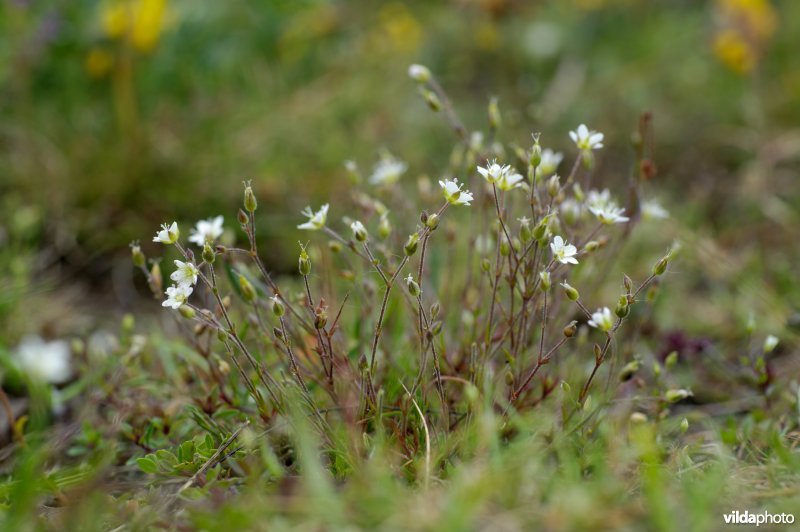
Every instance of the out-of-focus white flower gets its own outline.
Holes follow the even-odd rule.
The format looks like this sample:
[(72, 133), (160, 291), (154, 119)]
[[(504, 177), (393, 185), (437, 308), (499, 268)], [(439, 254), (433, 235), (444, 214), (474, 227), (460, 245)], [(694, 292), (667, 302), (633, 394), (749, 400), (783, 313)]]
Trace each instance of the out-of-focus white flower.
[(582, 151), (589, 152), (603, 147), (602, 143), (604, 136), (602, 133), (591, 130), (589, 130), (585, 124), (580, 124), (576, 131), (570, 131), (569, 135), (578, 148)]
[(408, 73), (409, 77), (415, 81), (422, 83), (425, 83), (430, 80), (431, 74), (429, 69), (423, 65), (415, 64), (409, 65)]
[(323, 228), (326, 223), (329, 206), (328, 204), (324, 204), (317, 212), (313, 212), (310, 207), (306, 207), (301, 213), (310, 219), (306, 222), (297, 226), (299, 229), (308, 230), (319, 230)]
[(641, 205), (642, 215), (644, 219), (652, 220), (659, 219), (665, 219), (669, 217), (669, 212), (662, 207), (656, 200), (644, 200)]
[(765, 339), (763, 347), (764, 353), (771, 353), (779, 343), (779, 338), (773, 335), (768, 335)]
[(207, 242), (212, 243), (222, 235), (223, 231), (223, 216), (218, 216), (216, 217), (198, 221), (194, 229), (190, 232), (189, 241), (201, 247)]
[(539, 175), (542, 177), (547, 177), (554, 173), (563, 159), (563, 154), (560, 152), (555, 152), (551, 149), (547, 148), (542, 151), (541, 156), (541, 161), (538, 168)]
[(385, 157), (376, 164), (369, 179), (369, 183), (375, 185), (389, 185), (398, 181), (401, 176), (408, 168), (407, 164), (392, 157)]
[(187, 302), (188, 298), (193, 291), (193, 286), (186, 284), (181, 284), (168, 287), (165, 292), (167, 299), (162, 304), (162, 306), (174, 309), (178, 309)]
[(496, 162), (496, 160), (487, 163), (485, 167), (479, 166), (477, 167), (477, 171), (490, 183), (497, 183), (513, 170), (510, 165), (502, 165)]
[(559, 206), (559, 210), (566, 224), (571, 225), (575, 224), (580, 218), (582, 214), (582, 206), (579, 202), (572, 198), (566, 198)]
[(594, 327), (606, 332), (610, 331), (614, 326), (614, 319), (609, 307), (604, 307), (591, 314), (592, 319), (587, 322), (592, 327)]
[(610, 204), (602, 207), (589, 207), (589, 209), (597, 218), (602, 224), (606, 224), (608, 225), (616, 223), (623, 223), (629, 221), (629, 217), (623, 216), (625, 210)]
[(610, 192), (607, 188), (602, 191), (598, 191), (593, 189), (588, 192), (586, 200), (586, 206), (591, 208), (592, 207), (600, 208), (614, 203), (611, 197)]
[(159, 242), (165, 244), (173, 244), (178, 241), (179, 235), (179, 230), (177, 222), (173, 222), (169, 227), (167, 224), (162, 224), (162, 228), (156, 235), (153, 239), (153, 242)]
[(368, 235), (365, 226), (360, 221), (356, 220), (351, 223), (350, 227), (353, 233), (355, 239), (360, 242), (364, 242), (367, 238)]
[(170, 279), (179, 285), (192, 285), (196, 284), (199, 272), (196, 266), (190, 262), (183, 262), (179, 260), (175, 260), (174, 263), (177, 269), (170, 275)]
[(578, 264), (578, 260), (574, 257), (577, 253), (577, 249), (574, 245), (566, 243), (561, 236), (556, 235), (550, 244), (554, 259), (564, 264)]
[(21, 370), (33, 379), (47, 382), (53, 384), (60, 384), (69, 380), (72, 375), (70, 360), (71, 354), (69, 344), (62, 340), (47, 342), (38, 336), (33, 335), (24, 337), (17, 348), (15, 354)]
[(458, 178), (451, 180), (446, 178), (444, 181), (440, 180), (439, 183), (443, 191), (444, 197), (450, 204), (457, 205), (464, 205), (469, 206), (471, 201), (473, 200), (473, 196), (468, 190), (461, 190), (462, 184), (458, 184)]

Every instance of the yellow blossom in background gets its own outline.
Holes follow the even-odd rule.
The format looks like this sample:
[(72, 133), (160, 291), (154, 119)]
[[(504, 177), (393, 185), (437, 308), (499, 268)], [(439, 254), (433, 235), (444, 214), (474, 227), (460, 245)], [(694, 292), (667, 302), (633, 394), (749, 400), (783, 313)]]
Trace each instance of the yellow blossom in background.
[(87, 55), (85, 63), (85, 67), (88, 73), (93, 77), (100, 78), (106, 76), (112, 69), (114, 62), (114, 56), (107, 50), (99, 48), (92, 48)]
[(422, 29), (419, 23), (405, 5), (400, 3), (390, 3), (381, 8), (379, 13), (380, 25), (379, 31), (384, 37), (388, 37), (388, 40), (391, 47), (398, 51), (410, 53), (418, 49), (422, 36)]
[(713, 51), (720, 62), (733, 71), (743, 75), (750, 72), (756, 67), (763, 52), (775, 32), (777, 24), (777, 15), (769, 0), (717, 0), (717, 14), (719, 28), (713, 40)]
[(161, 35), (167, 26), (169, 15), (166, 0), (113, 0), (104, 4), (101, 13), (101, 21), (103, 32), (108, 38), (125, 40), (138, 51), (145, 53), (151, 52), (156, 46)]

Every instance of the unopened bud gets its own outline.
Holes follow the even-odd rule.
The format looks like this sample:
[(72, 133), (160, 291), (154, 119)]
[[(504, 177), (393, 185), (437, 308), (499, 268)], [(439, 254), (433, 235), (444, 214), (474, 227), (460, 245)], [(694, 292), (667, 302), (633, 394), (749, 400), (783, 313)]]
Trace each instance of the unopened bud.
[(533, 237), (532, 231), (530, 225), (530, 220), (526, 217), (524, 217), (519, 220), (520, 222), (520, 237), (523, 243), (529, 242)]
[(438, 227), (440, 219), (438, 214), (435, 213), (428, 216), (427, 220), (424, 224), (432, 231), (434, 230)]
[(434, 336), (440, 334), (442, 327), (442, 322), (437, 320), (432, 323), (430, 331)]
[(577, 321), (573, 320), (563, 329), (563, 335), (567, 338), (572, 338), (577, 332)]
[(510, 248), (509, 244), (507, 240), (503, 239), (500, 244), (500, 254), (505, 257), (509, 255), (510, 253)]
[(213, 264), (215, 260), (215, 255), (216, 255), (214, 250), (209, 243), (205, 243), (203, 248), (202, 255), (203, 261), (208, 264)]
[(666, 270), (668, 265), (669, 259), (668, 255), (661, 258), (656, 264), (653, 268), (652, 272), (655, 276), (659, 276), (663, 274)]
[(163, 282), (160, 266), (158, 262), (153, 262), (150, 271), (149, 284), (152, 291), (160, 296), (162, 290)]
[(415, 281), (410, 274), (406, 279), (407, 288), (411, 296), (415, 297), (419, 296), (421, 292), (419, 284)]
[(648, 419), (644, 413), (640, 412), (635, 412), (630, 415), (629, 420), (631, 424), (640, 425), (646, 423)]
[(624, 366), (620, 372), (619, 378), (621, 382), (625, 382), (631, 379), (636, 373), (640, 368), (640, 362), (637, 360), (633, 360)]
[(179, 312), (184, 318), (189, 319), (193, 319), (196, 315), (196, 311), (192, 308), (185, 304), (178, 308)]
[(411, 64), (408, 70), (408, 74), (411, 79), (419, 83), (426, 83), (430, 80), (431, 76), (431, 72), (426, 66), (417, 64)]
[(366, 229), (363, 224), (359, 221), (353, 221), (350, 225), (352, 231), (355, 239), (359, 242), (366, 242), (368, 235)]
[(555, 174), (551, 177), (550, 177), (547, 183), (547, 190), (549, 195), (554, 198), (559, 194), (561, 186), (560, 181), (560, 176), (557, 174)]
[(488, 272), (487, 273), (491, 271), (491, 263), (488, 258), (483, 258), (481, 261), (481, 268), (484, 272)]
[(682, 389), (673, 389), (665, 391), (665, 398), (668, 402), (672, 403), (680, 401), (689, 397), (693, 396), (693, 394), (690, 390)]
[(316, 329), (322, 329), (326, 326), (328, 319), (327, 311), (327, 307), (325, 307), (320, 304), (315, 310), (315, 318), (314, 325)]
[(615, 309), (615, 314), (620, 318), (624, 318), (628, 316), (630, 309), (627, 296), (624, 295), (619, 298), (618, 303)]
[(438, 96), (433, 92), (424, 88), (421, 92), (429, 108), (435, 112), (441, 111), (442, 106), (441, 102)]
[(551, 286), (551, 277), (550, 272), (546, 271), (542, 271), (539, 273), (540, 283), (540, 290), (544, 292), (548, 291)]
[(277, 317), (282, 317), (285, 313), (285, 308), (279, 297), (276, 295), (271, 298), (272, 313)]
[(419, 233), (412, 233), (408, 238), (404, 246), (404, 252), (406, 256), (411, 257), (416, 253), (418, 245), (419, 239)]
[(542, 150), (537, 140), (532, 147), (530, 152), (529, 161), (530, 165), (534, 168), (538, 168), (541, 163), (542, 157)]
[(578, 300), (580, 296), (578, 290), (570, 285), (565, 281), (561, 283), (562, 288), (563, 287), (565, 295), (572, 301)]
[(385, 239), (389, 237), (391, 233), (392, 229), (391, 225), (388, 218), (388, 211), (380, 216), (378, 228), (378, 234), (381, 239)]
[(682, 433), (684, 433), (688, 431), (689, 427), (689, 422), (687, 418), (683, 418), (680, 424), (680, 429)]
[(301, 275), (306, 276), (310, 275), (311, 269), (311, 262), (305, 247), (301, 245), (301, 250), (298, 261), (298, 268)]
[(431, 306), (430, 311), (431, 319), (436, 319), (438, 316), (440, 312), (440, 306), (439, 302), (436, 302)]
[(246, 302), (252, 303), (256, 298), (257, 294), (255, 289), (247, 278), (240, 274), (238, 277), (238, 282), (241, 290), (242, 296)]
[(584, 247), (584, 251), (588, 253), (590, 253), (596, 251), (600, 246), (599, 242), (595, 241), (589, 241)]
[(131, 250), (132, 260), (134, 265), (139, 268), (143, 268), (146, 263), (146, 258), (144, 254), (141, 250), (140, 246), (138, 242), (134, 242), (130, 244)]
[(489, 127), (494, 130), (498, 129), (501, 123), (501, 117), (498, 105), (498, 99), (493, 97), (490, 101), (488, 108)]
[(665, 366), (668, 370), (672, 368), (677, 364), (679, 356), (678, 351), (671, 351), (665, 359)]

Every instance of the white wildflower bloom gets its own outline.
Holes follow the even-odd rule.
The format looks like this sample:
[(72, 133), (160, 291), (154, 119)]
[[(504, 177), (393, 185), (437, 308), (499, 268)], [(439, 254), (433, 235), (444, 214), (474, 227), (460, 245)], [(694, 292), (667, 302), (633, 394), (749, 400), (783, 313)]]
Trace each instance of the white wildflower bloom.
[(542, 177), (547, 177), (555, 172), (563, 159), (563, 154), (560, 152), (555, 152), (551, 149), (548, 148), (541, 151), (541, 161), (538, 168), (539, 175)]
[(566, 198), (559, 206), (559, 210), (565, 223), (569, 225), (575, 224), (580, 218), (583, 212), (582, 204), (572, 198)]
[(177, 269), (170, 275), (170, 279), (179, 285), (195, 285), (197, 281), (199, 270), (192, 262), (183, 262), (179, 260), (175, 260), (174, 263)]
[(323, 228), (326, 223), (329, 206), (328, 204), (324, 204), (317, 212), (313, 212), (310, 207), (306, 207), (301, 213), (310, 219), (306, 222), (297, 226), (299, 229), (308, 230), (319, 230)]
[(511, 166), (498, 164), (495, 159), (493, 160), (482, 167), (478, 165), (477, 170), (489, 183), (497, 183), (507, 175), (512, 170)]
[(605, 332), (612, 330), (614, 326), (614, 318), (611, 311), (607, 306), (602, 308), (591, 314), (592, 319), (588, 321), (588, 324)]
[(665, 209), (655, 200), (646, 200), (642, 202), (641, 209), (643, 218), (648, 220), (665, 219), (669, 217), (669, 212)]
[(574, 257), (577, 255), (577, 249), (574, 245), (566, 243), (561, 236), (555, 235), (550, 245), (554, 259), (564, 264), (578, 264), (578, 260)]
[(771, 353), (777, 346), (779, 342), (779, 338), (773, 335), (768, 335), (765, 339), (764, 343), (763, 348), (764, 353)]
[(523, 179), (523, 176), (512, 169), (511, 168), (508, 172), (504, 173), (501, 177), (497, 182), (497, 187), (502, 190), (507, 191), (520, 186)]
[(22, 371), (32, 378), (54, 384), (60, 384), (69, 380), (72, 375), (70, 360), (71, 354), (69, 344), (62, 340), (47, 342), (38, 336), (33, 335), (23, 338), (16, 350), (15, 357)]
[(462, 184), (458, 184), (458, 178), (451, 180), (446, 178), (444, 181), (440, 180), (439, 183), (443, 191), (444, 197), (450, 204), (457, 205), (464, 205), (469, 206), (471, 201), (473, 200), (473, 196), (468, 190), (461, 190)]
[(376, 164), (369, 179), (369, 183), (375, 185), (389, 185), (397, 182), (403, 173), (405, 173), (408, 167), (407, 164), (392, 157), (385, 157)]
[(602, 191), (598, 191), (593, 189), (588, 192), (586, 200), (586, 206), (591, 208), (592, 207), (602, 208), (610, 204), (615, 204), (611, 197), (610, 192), (607, 188)]
[(177, 222), (173, 222), (169, 227), (167, 224), (162, 224), (162, 228), (156, 235), (153, 239), (153, 242), (159, 242), (165, 244), (173, 244), (177, 242), (179, 237), (179, 230)]
[(190, 232), (189, 241), (201, 247), (206, 243), (212, 243), (222, 235), (223, 231), (223, 216), (218, 216), (216, 217), (198, 221), (194, 229)]
[(587, 152), (602, 148), (603, 146), (602, 142), (604, 138), (604, 134), (591, 130), (589, 130), (585, 124), (580, 124), (576, 131), (570, 131), (569, 135), (578, 148), (582, 151)]
[(173, 309), (178, 309), (187, 302), (188, 298), (193, 291), (193, 286), (186, 284), (181, 284), (168, 287), (165, 292), (167, 299), (161, 303), (165, 307), (170, 307)]
[(623, 223), (629, 221), (629, 217), (623, 216), (625, 209), (617, 207), (612, 204), (610, 204), (603, 207), (589, 207), (589, 209), (597, 218), (602, 224), (608, 225), (618, 223)]
[(426, 82), (431, 78), (431, 74), (429, 69), (423, 65), (415, 64), (409, 65), (408, 73), (409, 77), (415, 81), (422, 83)]

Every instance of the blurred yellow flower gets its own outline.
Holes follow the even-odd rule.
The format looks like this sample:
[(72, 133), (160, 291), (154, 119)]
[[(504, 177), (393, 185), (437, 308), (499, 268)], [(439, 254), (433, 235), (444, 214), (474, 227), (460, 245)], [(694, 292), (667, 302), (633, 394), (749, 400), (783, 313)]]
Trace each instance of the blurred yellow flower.
[(419, 46), (422, 36), (422, 29), (419, 23), (404, 4), (398, 3), (390, 3), (381, 8), (379, 16), (381, 22), (380, 32), (388, 37), (390, 43), (394, 49), (404, 52), (414, 52)]
[(114, 56), (107, 50), (99, 48), (92, 48), (87, 55), (85, 63), (85, 67), (88, 73), (93, 77), (101, 78), (107, 75), (113, 67), (114, 61)]
[(717, 0), (717, 14), (719, 28), (713, 42), (713, 50), (719, 61), (732, 70), (740, 74), (750, 73), (757, 65), (759, 59), (776, 29), (777, 23), (777, 15), (769, 0)]
[(136, 49), (144, 53), (151, 52), (155, 47), (167, 24), (168, 18), (167, 0), (112, 0), (104, 4), (101, 14), (101, 21), (103, 30), (106, 36), (112, 39), (124, 39)]

